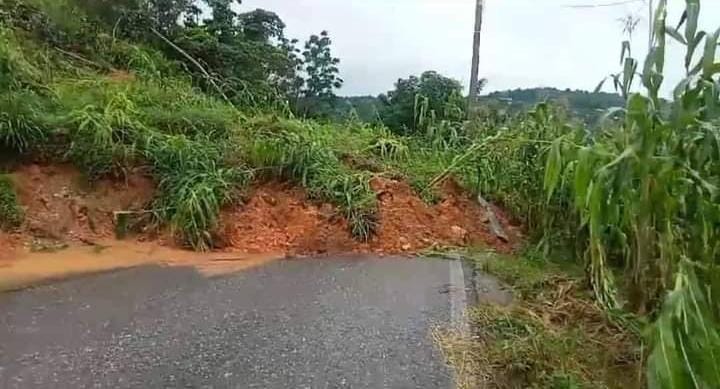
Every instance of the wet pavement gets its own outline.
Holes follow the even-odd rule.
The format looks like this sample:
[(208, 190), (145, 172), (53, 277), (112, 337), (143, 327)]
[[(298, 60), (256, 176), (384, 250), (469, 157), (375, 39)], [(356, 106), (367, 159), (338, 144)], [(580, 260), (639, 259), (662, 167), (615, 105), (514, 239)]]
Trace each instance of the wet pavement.
[(276, 261), (239, 273), (213, 278), (205, 277), (192, 268), (150, 266), (79, 278), (22, 291), (0, 294), (0, 387), (6, 388), (453, 388), (452, 374), (432, 340), (431, 331), (436, 326), (461, 325), (466, 293), (462, 266), (456, 261), (398, 258), (338, 257), (332, 258)]

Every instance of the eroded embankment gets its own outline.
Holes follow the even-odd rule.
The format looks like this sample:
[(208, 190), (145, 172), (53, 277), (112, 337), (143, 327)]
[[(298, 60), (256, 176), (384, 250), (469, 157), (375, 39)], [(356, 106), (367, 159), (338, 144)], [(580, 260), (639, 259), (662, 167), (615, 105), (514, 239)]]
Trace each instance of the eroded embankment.
[[(272, 182), (255, 185), (243, 203), (226, 208), (222, 213), (218, 234), (218, 249), (213, 253), (200, 254), (182, 250), (167, 232), (144, 227), (123, 241), (115, 239), (117, 211), (140, 211), (151, 207), (155, 186), (151, 179), (139, 173), (131, 173), (123, 180), (102, 179), (90, 187), (78, 170), (68, 165), (32, 165), (17, 167), (11, 174), (26, 220), (14, 233), (0, 233), (0, 288), (13, 288), (41, 280), (60, 278), (70, 275), (129, 267), (152, 263), (170, 265), (193, 265), (208, 273), (221, 273), (286, 255), (364, 252), (385, 254), (416, 253), (429, 248), (448, 246), (481, 245), (503, 252), (512, 251), (514, 239), (508, 244), (489, 233), (485, 210), (453, 183), (444, 184), (438, 204), (430, 205), (421, 200), (405, 182), (378, 178), (371, 181), (378, 200), (378, 224), (375, 235), (369, 242), (361, 243), (351, 237), (345, 220), (332, 205), (310, 201), (303, 190), (285, 183)], [(518, 237), (517, 231), (501, 216), (501, 220), (511, 237)]]

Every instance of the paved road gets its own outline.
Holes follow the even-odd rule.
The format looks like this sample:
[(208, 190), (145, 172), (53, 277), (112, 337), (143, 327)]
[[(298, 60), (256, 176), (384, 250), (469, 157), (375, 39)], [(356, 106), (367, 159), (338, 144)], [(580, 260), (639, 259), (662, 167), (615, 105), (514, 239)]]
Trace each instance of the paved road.
[(0, 295), (0, 388), (401, 388), (452, 388), (452, 376), (429, 335), (434, 325), (447, 324), (463, 307), (462, 272), (458, 262), (393, 258), (334, 258), (306, 260), (285, 260), (221, 278), (208, 279), (189, 268), (146, 267), (71, 280), (34, 289)]

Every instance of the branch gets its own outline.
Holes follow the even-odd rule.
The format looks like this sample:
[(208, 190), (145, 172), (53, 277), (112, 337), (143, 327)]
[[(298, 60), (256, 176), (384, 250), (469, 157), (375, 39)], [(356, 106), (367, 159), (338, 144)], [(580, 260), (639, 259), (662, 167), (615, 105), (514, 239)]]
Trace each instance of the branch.
[(234, 107), (232, 103), (222, 90), (215, 82), (210, 74), (200, 63), (181, 48), (175, 44), (155, 29), (150, 27), (150, 30), (162, 40), (169, 45), (194, 64), (203, 74), (206, 78), (213, 86), (226, 102)]

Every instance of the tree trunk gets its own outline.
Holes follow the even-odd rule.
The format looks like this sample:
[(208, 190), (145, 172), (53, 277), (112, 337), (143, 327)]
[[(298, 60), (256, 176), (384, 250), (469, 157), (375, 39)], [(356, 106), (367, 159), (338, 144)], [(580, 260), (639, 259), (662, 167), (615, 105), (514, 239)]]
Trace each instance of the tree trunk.
[(479, 76), (480, 47), (481, 39), (482, 20), (483, 16), (484, 0), (476, 0), (476, 10), (475, 25), (473, 33), (473, 52), (469, 94), (468, 99), (468, 114), (473, 104), (476, 100), (476, 95), (478, 90)]

